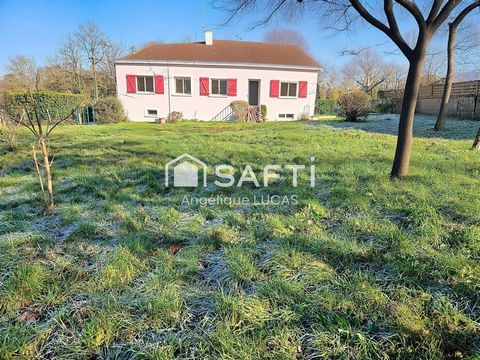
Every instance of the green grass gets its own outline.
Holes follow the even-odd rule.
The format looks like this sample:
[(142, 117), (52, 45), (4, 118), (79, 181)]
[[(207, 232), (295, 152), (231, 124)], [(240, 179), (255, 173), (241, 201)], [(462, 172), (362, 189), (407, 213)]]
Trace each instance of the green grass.
[[(20, 151), (13, 153), (0, 148), (0, 359), (62, 358), (217, 359), (315, 359), (424, 359), (453, 358), (474, 359), (480, 357), (480, 154), (469, 150), (474, 133), (458, 133), (442, 140), (425, 136), (415, 140), (410, 177), (394, 182), (388, 178), (396, 139), (381, 129), (381, 123), (369, 124), (368, 132), (343, 127), (342, 123), (309, 122), (250, 124), (185, 122), (171, 125), (129, 124), (94, 126), (63, 126), (55, 130), (51, 145), (57, 206), (50, 216), (44, 217), (29, 153), (30, 136), (22, 131)], [(249, 163), (258, 174), (266, 164), (310, 164), (310, 156), (316, 157), (317, 186), (311, 189), (304, 174), (297, 189), (290, 186), (291, 174), (267, 189), (247, 185), (241, 188), (165, 189), (163, 164), (187, 152), (211, 165), (226, 163), (241, 169)], [(270, 206), (237, 205), (211, 206), (182, 205), (183, 196), (256, 196), (267, 195), (297, 195), (299, 203)], [(24, 323), (16, 319), (28, 309), (35, 309), (41, 315)], [(207, 173), (211, 184), (213, 172)]]

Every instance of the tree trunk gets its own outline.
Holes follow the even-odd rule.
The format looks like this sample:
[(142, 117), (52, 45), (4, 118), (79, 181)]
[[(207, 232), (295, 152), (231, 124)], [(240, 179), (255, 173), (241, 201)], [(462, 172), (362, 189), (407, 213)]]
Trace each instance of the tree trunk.
[(457, 27), (449, 23), (449, 34), (447, 51), (448, 55), (448, 60), (446, 77), (440, 110), (434, 130), (439, 131), (443, 129), (445, 123), (448, 106), (451, 92), (453, 80), (454, 66), (454, 49), (456, 33)]
[(474, 150), (480, 150), (480, 127), (479, 129), (474, 142), (472, 148)]
[(46, 178), (47, 182), (47, 188), (49, 196), (48, 206), (46, 210), (48, 213), (54, 206), (54, 196), (52, 179), (51, 172), (51, 166), (48, 155), (48, 151), (45, 138), (44, 137), (40, 137), (39, 142), (43, 157), (44, 157), (44, 163), (43, 165), (45, 169)]
[(419, 42), (423, 41), (422, 46), (415, 52), (410, 60), (410, 64), (404, 92), (399, 122), (399, 127), (396, 150), (391, 175), (392, 178), (399, 178), (408, 175), (410, 161), (413, 141), (413, 128), (414, 118), (422, 72), (425, 58), (426, 50), (428, 46), (428, 40), (418, 38)]
[(94, 97), (96, 103), (98, 100), (98, 92), (97, 75), (96, 67), (95, 58), (92, 63), (93, 78), (94, 84)]
[(48, 208), (48, 199), (46, 195), (44, 186), (43, 181), (42, 174), (40, 170), (40, 165), (36, 154), (36, 150), (35, 145), (32, 145), (32, 151), (34, 162), (35, 168), (35, 172), (37, 176), (37, 178), (39, 182), (41, 192), (45, 205), (46, 208)]

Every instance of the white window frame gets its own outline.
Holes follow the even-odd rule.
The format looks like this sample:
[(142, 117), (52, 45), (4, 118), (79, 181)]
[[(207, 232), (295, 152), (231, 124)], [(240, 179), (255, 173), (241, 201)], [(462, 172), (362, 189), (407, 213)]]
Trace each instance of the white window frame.
[[(137, 91), (135, 92), (142, 94), (155, 94), (155, 79), (153, 75), (136, 75), (136, 83)], [(144, 82), (145, 88), (146, 90), (146, 82), (145, 78), (148, 78), (146, 77), (151, 77), (152, 79), (152, 83), (153, 87), (152, 91), (139, 91), (138, 82), (138, 78), (144, 78)]]
[[(294, 99), (298, 98), (299, 86), (299, 82), (293, 81), (280, 81), (279, 88), (279, 98), (285, 98)], [(281, 94), (282, 84), (286, 84), (284, 83), (291, 84), (296, 84), (296, 91), (295, 96), (282, 96)], [(289, 90), (289, 86), (288, 88), (287, 90)], [(287, 91), (288, 94), (289, 91)]]
[[(295, 113), (287, 112), (282, 112), (277, 114), (277, 119), (281, 121), (288, 121), (295, 120)], [(288, 115), (292, 115), (292, 117), (288, 117)], [(284, 116), (282, 119), (281, 115), (285, 115)]]
[[(155, 119), (159, 117), (159, 109), (153, 108), (148, 108), (146, 109), (145, 110), (145, 117), (151, 118), (155, 118)], [(157, 112), (157, 114), (155, 115), (151, 115), (150, 116), (149, 111), (153, 111), (152, 110)]]
[[(215, 97), (228, 97), (228, 79), (222, 78), (211, 78), (210, 81), (210, 96)], [(213, 81), (225, 81), (226, 83), (226, 93), (224, 94), (213, 94)], [(219, 91), (221, 89), (220, 85), (219, 87)]]
[[(179, 96), (192, 96), (192, 78), (189, 76), (175, 76), (174, 79), (174, 84), (175, 90), (174, 95)], [(177, 87), (176, 83), (177, 79), (184, 79), (182, 80), (189, 79), (190, 81), (190, 93), (181, 93), (177, 92)], [(183, 83), (183, 87), (185, 88), (185, 86)]]

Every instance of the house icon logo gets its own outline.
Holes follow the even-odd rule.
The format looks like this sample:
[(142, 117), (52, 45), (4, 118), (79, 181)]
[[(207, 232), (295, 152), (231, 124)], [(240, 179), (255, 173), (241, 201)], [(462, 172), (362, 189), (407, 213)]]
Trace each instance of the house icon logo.
[(169, 162), (165, 166), (165, 186), (168, 187), (170, 178), (170, 168), (173, 168), (173, 187), (199, 187), (199, 171), (202, 173), (203, 187), (207, 187), (207, 165), (198, 159), (188, 154), (183, 154)]

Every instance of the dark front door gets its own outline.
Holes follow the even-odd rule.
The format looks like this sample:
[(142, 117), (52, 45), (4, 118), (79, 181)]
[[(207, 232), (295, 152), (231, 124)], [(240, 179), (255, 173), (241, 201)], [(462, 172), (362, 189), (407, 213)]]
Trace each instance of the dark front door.
[(249, 105), (254, 106), (258, 106), (259, 104), (259, 81), (257, 80), (249, 80), (249, 96), (248, 94), (249, 101)]

